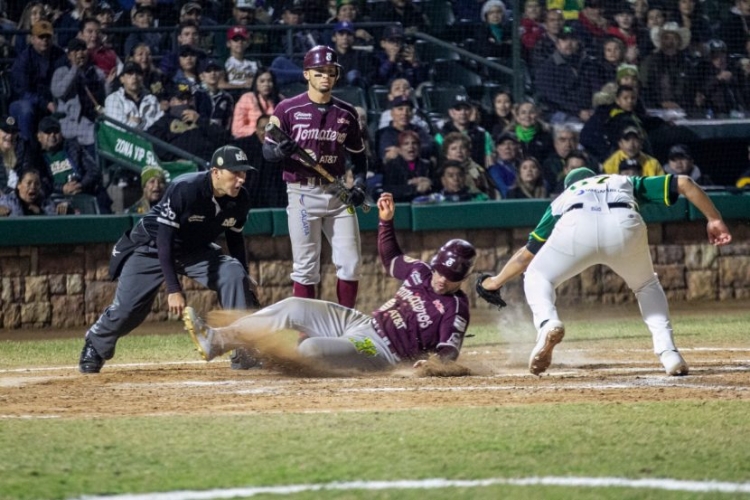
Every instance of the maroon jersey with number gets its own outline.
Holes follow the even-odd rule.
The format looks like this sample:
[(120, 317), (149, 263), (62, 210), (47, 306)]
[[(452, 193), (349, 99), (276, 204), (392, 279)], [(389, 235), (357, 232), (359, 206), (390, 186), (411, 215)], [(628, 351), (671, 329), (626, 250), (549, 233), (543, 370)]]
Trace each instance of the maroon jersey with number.
[[(344, 176), (346, 166), (346, 157), (345, 150), (354, 153), (362, 152), (365, 148), (362, 131), (358, 119), (357, 113), (353, 106), (335, 97), (326, 105), (313, 103), (306, 92), (283, 101), (274, 109), (274, 115), (279, 121), (278, 126), (330, 173), (336, 177)], [(298, 182), (310, 177), (319, 177), (314, 171), (304, 166), (294, 157), (282, 160), (283, 179), (288, 182)], [(267, 135), (265, 140), (274, 143)]]
[(388, 338), (394, 351), (403, 359), (412, 359), (422, 357), (428, 352), (437, 352), (442, 358), (457, 359), (469, 321), (469, 309), (468, 300), (464, 292), (460, 290), (453, 294), (445, 295), (436, 293), (431, 286), (432, 269), (427, 263), (415, 260), (403, 255), (397, 243), (392, 221), (381, 221), (379, 226), (378, 247), (381, 259), (390, 275), (404, 282), (393, 298), (381, 306), (373, 315), (375, 323), (381, 334)]

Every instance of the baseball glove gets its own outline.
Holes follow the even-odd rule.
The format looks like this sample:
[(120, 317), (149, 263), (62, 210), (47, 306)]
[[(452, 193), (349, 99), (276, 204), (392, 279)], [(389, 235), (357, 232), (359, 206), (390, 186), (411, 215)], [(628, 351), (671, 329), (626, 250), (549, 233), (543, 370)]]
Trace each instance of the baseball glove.
[(476, 290), (478, 295), (484, 300), (500, 309), (507, 306), (507, 303), (501, 297), (500, 289), (490, 291), (484, 288), (482, 284), (485, 279), (493, 276), (492, 274), (484, 272), (485, 273), (479, 273), (476, 283)]

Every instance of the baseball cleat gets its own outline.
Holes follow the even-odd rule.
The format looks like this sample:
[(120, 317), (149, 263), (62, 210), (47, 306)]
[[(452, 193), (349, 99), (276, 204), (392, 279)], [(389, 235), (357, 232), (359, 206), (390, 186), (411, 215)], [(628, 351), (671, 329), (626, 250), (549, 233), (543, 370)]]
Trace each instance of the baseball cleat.
[(563, 323), (558, 320), (548, 320), (540, 330), (538, 335), (536, 344), (530, 355), (529, 366), (530, 372), (535, 375), (539, 375), (547, 370), (551, 363), (552, 359), (552, 353), (555, 346), (561, 342), (565, 334), (565, 329)]
[(99, 373), (105, 362), (105, 361), (97, 352), (88, 338), (86, 338), (79, 360), (79, 371), (86, 374)]
[(188, 306), (183, 310), (183, 319), (184, 325), (190, 336), (204, 360), (209, 361), (216, 356), (212, 351), (212, 342), (214, 333), (213, 329), (209, 328), (202, 319), (198, 316), (193, 308)]
[(664, 367), (667, 375), (674, 376), (683, 376), (688, 374), (689, 369), (687, 364), (677, 350), (668, 350), (660, 353), (660, 360)]

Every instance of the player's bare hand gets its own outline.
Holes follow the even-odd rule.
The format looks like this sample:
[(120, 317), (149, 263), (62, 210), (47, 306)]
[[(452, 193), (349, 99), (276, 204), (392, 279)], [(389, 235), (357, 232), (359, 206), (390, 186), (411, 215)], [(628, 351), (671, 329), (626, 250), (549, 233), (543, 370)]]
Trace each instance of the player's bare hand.
[(0, 216), (8, 216), (10, 213), (10, 208), (9, 208), (6, 206), (0, 206)]
[(186, 306), (185, 296), (180, 292), (170, 293), (168, 296), (168, 305), (169, 313), (174, 316), (181, 317), (183, 311)]
[(382, 158), (386, 161), (394, 159), (398, 157), (400, 151), (399, 147), (395, 146), (391, 146), (384, 149), (384, 158)]
[(393, 194), (385, 192), (381, 194), (380, 198), (378, 199), (377, 204), (379, 212), (379, 216), (380, 220), (387, 221), (392, 220), (394, 216), (395, 210), (395, 205), (393, 199)]
[(730, 243), (732, 239), (731, 233), (729, 231), (723, 220), (713, 220), (708, 222), (707, 226), (708, 238), (710, 243), (716, 246), (722, 246)]

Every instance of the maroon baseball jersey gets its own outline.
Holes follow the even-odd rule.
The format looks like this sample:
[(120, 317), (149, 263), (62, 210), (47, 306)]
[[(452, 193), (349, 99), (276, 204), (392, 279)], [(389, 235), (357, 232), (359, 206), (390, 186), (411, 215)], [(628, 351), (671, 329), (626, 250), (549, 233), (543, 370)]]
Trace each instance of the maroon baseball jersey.
[(464, 292), (460, 290), (453, 294), (445, 295), (436, 293), (431, 286), (432, 269), (427, 263), (412, 259), (402, 254), (396, 241), (392, 221), (386, 222), (380, 221), (378, 240), (381, 257), (390, 275), (404, 281), (395, 296), (373, 313), (375, 323), (381, 334), (388, 338), (394, 351), (403, 359), (412, 359), (423, 357), (428, 352), (436, 352), (442, 357), (453, 359), (458, 357), (469, 321), (469, 309), (468, 300)]
[[(346, 157), (345, 150), (354, 153), (362, 152), (365, 148), (362, 129), (359, 124), (357, 113), (353, 106), (335, 97), (326, 105), (313, 103), (306, 92), (297, 96), (284, 100), (276, 107), (273, 115), (280, 122), (276, 125), (286, 133), (330, 173), (337, 177), (343, 176), (346, 168)], [(295, 182), (318, 176), (314, 171), (304, 166), (293, 157), (284, 159), (282, 163), (284, 181)], [(271, 143), (275, 142), (267, 135), (265, 140)]]

